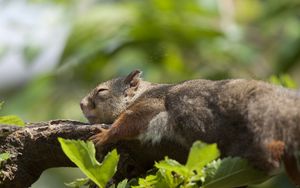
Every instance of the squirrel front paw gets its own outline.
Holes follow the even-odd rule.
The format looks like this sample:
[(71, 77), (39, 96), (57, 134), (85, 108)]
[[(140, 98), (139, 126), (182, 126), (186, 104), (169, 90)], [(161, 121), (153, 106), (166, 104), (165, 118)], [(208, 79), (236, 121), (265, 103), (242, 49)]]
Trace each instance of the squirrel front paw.
[(267, 150), (270, 152), (271, 156), (270, 163), (272, 163), (274, 167), (278, 168), (280, 165), (281, 160), (284, 155), (285, 151), (285, 145), (283, 141), (277, 140), (272, 140), (265, 146), (267, 146)]
[(89, 140), (90, 140), (97, 146), (102, 146), (108, 143), (109, 141), (109, 129), (100, 128), (101, 132), (94, 135), (89, 138)]

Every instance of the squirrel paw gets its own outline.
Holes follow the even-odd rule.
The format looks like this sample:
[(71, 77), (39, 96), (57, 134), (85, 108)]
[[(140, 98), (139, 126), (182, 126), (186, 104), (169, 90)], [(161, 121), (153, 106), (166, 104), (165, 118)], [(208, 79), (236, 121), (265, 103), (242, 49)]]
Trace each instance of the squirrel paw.
[(89, 140), (90, 140), (97, 146), (102, 146), (106, 144), (107, 142), (108, 144), (108, 135), (109, 129), (100, 128), (101, 132), (94, 135), (89, 138)]
[(273, 140), (267, 144), (267, 149), (268, 149), (270, 153), (272, 158), (271, 160), (272, 162), (275, 167), (279, 167), (280, 166), (280, 162), (284, 154), (285, 150), (285, 145), (283, 141), (275, 140)]
[(285, 147), (285, 146), (284, 142), (277, 140), (273, 140), (269, 143), (268, 143), (267, 147), (268, 149), (271, 153), (272, 157), (276, 160), (280, 161), (284, 153)]

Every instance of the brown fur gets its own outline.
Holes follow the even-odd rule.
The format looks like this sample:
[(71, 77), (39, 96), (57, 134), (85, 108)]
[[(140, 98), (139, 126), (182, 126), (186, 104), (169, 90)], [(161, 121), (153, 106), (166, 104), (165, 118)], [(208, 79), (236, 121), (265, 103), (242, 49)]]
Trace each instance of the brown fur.
[(296, 156), (292, 154), (285, 154), (283, 159), (286, 171), (291, 180), (296, 184), (294, 185), (300, 185), (300, 175), (299, 173), (300, 169), (299, 169)]
[[(146, 143), (150, 139), (154, 145), (159, 145), (164, 139), (175, 143), (188, 150), (194, 141), (199, 140), (209, 143), (217, 143), (222, 156), (239, 156), (247, 159), (257, 168), (269, 172), (279, 167), (281, 159), (284, 161), (288, 175), (298, 185), (300, 173), (296, 166), (294, 152), (300, 149), (300, 96), (294, 91), (260, 81), (239, 79), (233, 80), (212, 81), (208, 80), (192, 80), (173, 85), (163, 84), (153, 84), (139, 79), (140, 71), (134, 71), (126, 77), (122, 77), (105, 82), (96, 87), (93, 91), (82, 100), (81, 106), (84, 113), (91, 123), (113, 123), (109, 130), (104, 130), (92, 138), (96, 144), (100, 147), (106, 144), (129, 140), (138, 140), (142, 143)], [(102, 88), (108, 90), (98, 92)]]

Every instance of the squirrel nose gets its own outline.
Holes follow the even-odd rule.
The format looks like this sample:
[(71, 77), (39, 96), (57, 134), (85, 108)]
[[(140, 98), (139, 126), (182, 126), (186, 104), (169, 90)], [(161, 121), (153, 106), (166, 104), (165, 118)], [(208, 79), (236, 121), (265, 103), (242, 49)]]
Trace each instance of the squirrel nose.
[(87, 109), (95, 109), (96, 107), (96, 105), (91, 98), (85, 98), (81, 100), (80, 105), (80, 106), (82, 110)]
[(84, 106), (84, 104), (81, 100), (80, 105), (81, 110), (83, 110)]
[(84, 111), (88, 105), (88, 101), (86, 97), (84, 98), (80, 101), (80, 107), (82, 111)]

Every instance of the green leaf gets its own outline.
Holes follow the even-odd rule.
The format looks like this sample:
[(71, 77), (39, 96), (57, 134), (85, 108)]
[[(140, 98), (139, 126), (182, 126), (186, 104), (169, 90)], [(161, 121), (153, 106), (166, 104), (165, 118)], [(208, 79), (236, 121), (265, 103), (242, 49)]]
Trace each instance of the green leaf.
[(188, 169), (184, 166), (175, 160), (170, 159), (167, 157), (164, 158), (166, 159), (155, 164), (155, 166), (156, 168), (165, 170), (170, 171), (176, 172), (178, 174), (183, 176), (187, 176), (188, 174)]
[(131, 186), (134, 188), (144, 188), (155, 187), (155, 186), (158, 182), (159, 181), (157, 177), (158, 176), (152, 175), (147, 175), (149, 176), (145, 176), (147, 177), (143, 179), (144, 178), (139, 178), (138, 183), (140, 185), (136, 186)]
[(204, 176), (202, 172), (204, 167), (210, 162), (215, 159), (218, 158), (219, 154), (216, 144), (207, 144), (197, 141), (193, 145), (190, 151), (186, 166), (182, 165), (176, 161), (171, 159), (165, 158), (165, 160), (155, 164), (155, 165), (159, 170), (159, 172), (162, 178), (168, 185), (172, 187), (176, 187), (180, 185), (184, 185), (186, 187), (197, 187), (196, 181), (197, 182), (204, 179)]
[(280, 80), (281, 78), (282, 85), (288, 88), (297, 89), (297, 85), (296, 83), (289, 75), (285, 74), (283, 75), (281, 75)]
[(221, 162), (221, 159), (216, 159), (218, 160), (215, 160), (206, 165), (206, 166), (203, 170), (205, 179), (206, 181), (210, 181), (209, 177), (210, 178), (212, 178), (216, 173), (221, 164), (222, 160)]
[(120, 182), (117, 186), (117, 188), (126, 188), (130, 186), (126, 184), (128, 184), (128, 179), (124, 179), (124, 180)]
[(189, 180), (185, 180), (188, 179), (186, 175), (186, 177), (179, 174), (177, 172), (163, 169), (159, 169), (157, 175), (159, 179), (159, 180), (156, 185), (159, 187), (179, 187), (177, 186), (183, 183), (184, 182)]
[(215, 144), (206, 144), (202, 142), (198, 141), (194, 143), (190, 151), (186, 165), (187, 168), (191, 171), (196, 170), (198, 174), (202, 174), (202, 170), (205, 165), (219, 157), (220, 154), (217, 148), (217, 145)]
[(3, 162), (10, 158), (11, 157), (10, 153), (4, 152), (6, 153), (1, 153), (0, 156), (0, 166), (2, 163)]
[(274, 75), (270, 77), (269, 81), (274, 84), (279, 85), (281, 85), (288, 88), (296, 89), (297, 87), (297, 85), (295, 81), (287, 74), (285, 74), (278, 76), (274, 76)]
[(65, 183), (66, 186), (68, 187), (79, 188), (85, 185), (89, 182), (89, 178), (78, 178), (80, 179), (76, 179), (75, 181), (69, 183)]
[[(205, 188), (213, 188), (220, 187), (225, 188), (240, 187), (254, 184), (259, 183), (268, 179), (268, 176), (264, 173), (255, 169), (251, 166), (250, 166), (246, 160), (237, 157), (233, 158), (229, 157), (222, 160), (220, 164), (216, 164), (217, 169), (216, 169), (215, 173), (204, 173), (208, 175), (207, 176), (204, 183), (202, 187)], [(211, 170), (213, 169), (208, 169)]]
[(95, 148), (92, 142), (88, 141), (88, 142), (64, 139), (59, 137), (58, 139), (64, 152), (69, 158), (73, 162), (78, 166), (83, 173), (101, 188), (105, 186), (112, 177), (116, 171), (116, 167), (119, 159), (119, 155), (118, 155), (116, 150), (114, 150), (106, 155), (106, 156), (101, 164), (96, 160), (95, 155)]
[(7, 116), (0, 116), (0, 124), (13, 125), (24, 126), (25, 124), (22, 119), (17, 116), (13, 115), (9, 115)]

